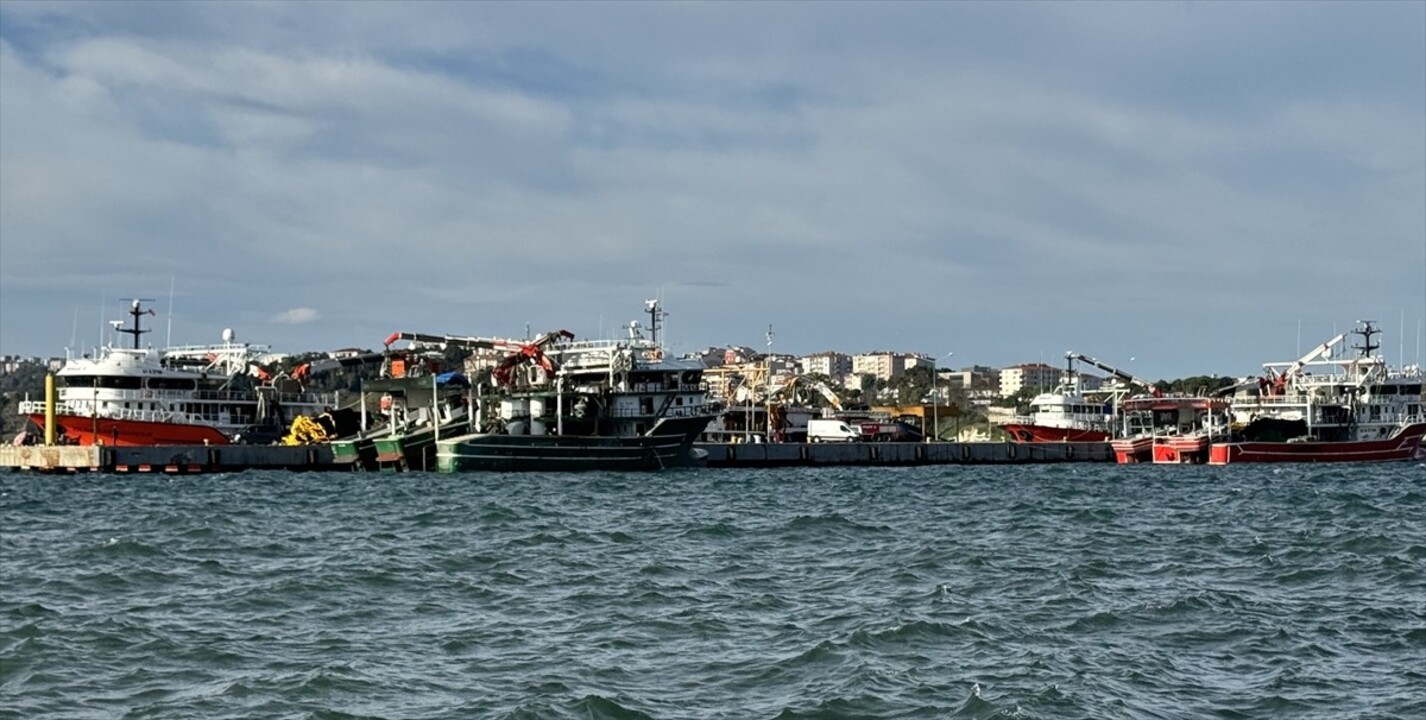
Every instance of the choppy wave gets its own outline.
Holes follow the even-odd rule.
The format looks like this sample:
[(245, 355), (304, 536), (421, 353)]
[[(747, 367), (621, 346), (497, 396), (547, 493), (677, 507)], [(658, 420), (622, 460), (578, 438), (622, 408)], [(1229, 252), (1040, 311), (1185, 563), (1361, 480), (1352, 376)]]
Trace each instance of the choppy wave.
[(185, 477), (0, 475), (0, 717), (47, 718), (471, 718), (945, 718), (1424, 717), (1426, 709), (1426, 467), (1411, 465), (1239, 468), (1068, 466), (687, 471), (656, 474), (481, 476), (247, 473)]

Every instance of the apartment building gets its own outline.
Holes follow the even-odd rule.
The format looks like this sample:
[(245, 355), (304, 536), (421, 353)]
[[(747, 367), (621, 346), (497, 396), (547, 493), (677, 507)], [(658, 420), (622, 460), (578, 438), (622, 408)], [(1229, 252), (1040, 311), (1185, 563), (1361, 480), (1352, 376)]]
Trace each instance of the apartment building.
[(907, 354), (879, 351), (852, 356), (852, 373), (856, 375), (870, 375), (881, 380), (890, 380), (903, 374), (906, 368)]
[(1038, 390), (1049, 390), (1058, 384), (1064, 372), (1062, 368), (1040, 363), (1011, 366), (1000, 370), (1000, 386), (999, 393), (1001, 397), (1011, 397), (1027, 387), (1034, 388)]
[(839, 378), (852, 372), (852, 356), (830, 350), (805, 356), (798, 360), (803, 374), (819, 374), (834, 378)]

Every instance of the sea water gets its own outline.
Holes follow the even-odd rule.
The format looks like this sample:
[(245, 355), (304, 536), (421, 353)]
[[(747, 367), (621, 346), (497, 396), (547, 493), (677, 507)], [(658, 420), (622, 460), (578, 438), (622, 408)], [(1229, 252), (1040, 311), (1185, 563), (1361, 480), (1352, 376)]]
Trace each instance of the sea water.
[(1426, 470), (1418, 463), (1356, 466), (1184, 467), (1084, 465), (675, 471), (643, 474), (359, 474), (254, 472), (200, 476), (0, 475), (0, 717), (20, 718), (1426, 718)]

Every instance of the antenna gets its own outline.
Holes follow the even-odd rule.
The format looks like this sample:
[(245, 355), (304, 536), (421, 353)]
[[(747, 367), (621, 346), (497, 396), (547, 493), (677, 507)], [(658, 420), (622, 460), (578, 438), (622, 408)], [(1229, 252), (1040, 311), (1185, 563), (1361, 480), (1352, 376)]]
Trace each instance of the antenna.
[(167, 347), (172, 347), (171, 337), (173, 313), (173, 301), (174, 295), (175, 277), (171, 275), (169, 304), (167, 326), (167, 331), (165, 345)]
[(773, 329), (773, 325), (770, 322), (766, 334), (766, 344), (770, 354), (773, 346), (775, 334)]
[(645, 301), (645, 312), (649, 314), (650, 318), (650, 322), (651, 342), (658, 343), (658, 332), (661, 326), (661, 320), (669, 315), (660, 306), (660, 300), (656, 299), (649, 299)]

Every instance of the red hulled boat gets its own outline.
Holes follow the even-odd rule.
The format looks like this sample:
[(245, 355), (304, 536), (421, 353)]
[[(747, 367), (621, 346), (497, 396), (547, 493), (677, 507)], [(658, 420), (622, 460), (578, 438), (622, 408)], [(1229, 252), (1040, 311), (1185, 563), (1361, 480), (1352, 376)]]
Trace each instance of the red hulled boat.
[[(232, 330), (225, 330), (222, 344), (172, 347), (161, 350), (140, 347), (140, 336), (150, 331), (142, 327), (141, 317), (154, 314), (135, 299), (130, 306), (131, 328), (115, 321), (115, 330), (133, 336), (132, 348), (105, 346), (92, 357), (70, 358), (56, 374), (57, 396), (54, 411), (57, 441), (69, 444), (94, 445), (227, 445), (247, 427), (268, 424), (284, 425), (298, 415), (315, 415), (336, 405), (336, 396), (305, 392), (300, 383), (290, 378), (267, 379), (256, 361), (267, 348), (234, 341)], [(18, 410), (43, 431), (47, 419), (44, 400), (24, 400)]]
[[(1232, 396), (1233, 436), (1211, 444), (1208, 461), (1212, 464), (1251, 462), (1378, 462), (1420, 459), (1426, 427), (1426, 401), (1423, 397), (1423, 372), (1417, 365), (1393, 370), (1375, 351), (1381, 346), (1372, 339), (1381, 332), (1369, 321), (1362, 321), (1360, 326), (1319, 345), (1297, 361), (1264, 364), (1265, 375), (1239, 381)], [(1349, 333), (1363, 338), (1355, 356), (1335, 359), (1331, 352)]]

